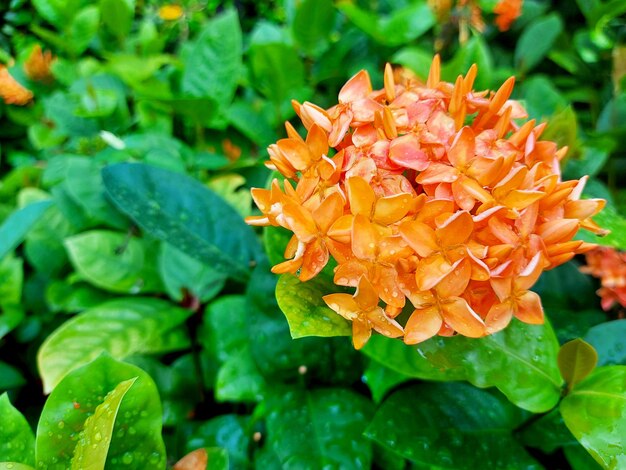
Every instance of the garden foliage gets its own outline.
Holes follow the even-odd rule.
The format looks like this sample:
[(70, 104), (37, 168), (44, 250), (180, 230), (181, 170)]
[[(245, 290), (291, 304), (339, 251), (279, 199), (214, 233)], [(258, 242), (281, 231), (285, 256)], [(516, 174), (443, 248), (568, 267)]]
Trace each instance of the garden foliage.
[[(441, 80), (453, 83), (476, 63), (475, 89), (497, 90), (512, 75), (517, 79), (511, 98), (520, 101), (534, 120), (549, 122), (541, 138), (570, 148), (560, 164), (564, 182), (589, 176), (582, 199), (605, 199), (606, 207), (592, 220), (611, 234), (579, 233), (574, 239), (626, 250), (626, 71), (625, 2), (606, 0), (549, 1), (525, 0), (518, 18), (515, 1), (453, 0), (290, 0), (268, 1), (10, 0), (0, 8), (0, 469), (114, 468), (237, 469), (256, 468), (617, 469), (626, 467), (626, 324), (621, 287), (596, 258), (584, 270), (602, 278), (603, 304), (596, 294), (601, 282), (580, 271), (581, 256), (542, 274), (533, 289), (541, 299), (546, 323), (528, 324), (513, 318), (508, 326), (485, 337), (439, 336), (410, 345), (375, 333), (359, 352), (352, 346), (351, 325), (329, 308), (323, 296), (354, 294), (354, 288), (334, 285), (332, 263), (307, 282), (289, 274), (275, 276), (269, 269), (282, 262), (290, 234), (281, 227), (254, 228), (243, 219), (261, 215), (253, 206), (249, 188), (270, 188), (267, 146), (286, 137), (286, 119), (306, 138), (291, 101), (316, 103), (326, 110), (335, 104), (342, 85), (361, 70), (367, 70), (375, 89), (382, 89), (386, 62), (426, 82), (434, 53), (441, 56)], [(620, 255), (611, 255), (611, 273), (620, 273)]]

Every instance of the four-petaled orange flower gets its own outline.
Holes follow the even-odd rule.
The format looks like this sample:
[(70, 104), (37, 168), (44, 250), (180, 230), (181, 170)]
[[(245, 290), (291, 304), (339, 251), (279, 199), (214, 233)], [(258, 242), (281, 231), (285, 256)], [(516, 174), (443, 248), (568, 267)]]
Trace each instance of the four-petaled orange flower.
[(34, 81), (47, 82), (52, 79), (51, 67), (55, 59), (50, 51), (43, 51), (40, 45), (36, 44), (24, 64), (24, 70), (29, 79)]
[(589, 274), (601, 280), (601, 288), (596, 292), (601, 298), (601, 306), (606, 311), (610, 310), (616, 302), (623, 307), (626, 307), (626, 253), (618, 251), (616, 249), (608, 247), (597, 247), (586, 254), (587, 265), (580, 268), (583, 273)]
[(273, 181), (270, 189), (252, 189), (252, 195), (262, 214), (247, 219), (249, 224), (281, 226), (294, 234), (285, 251), (286, 261), (273, 267), (273, 272), (297, 274), (303, 282), (317, 275), (333, 257), (336, 262), (334, 284), (357, 288), (356, 294), (330, 294), (323, 297), (332, 310), (353, 322), (354, 347), (362, 348), (373, 330), (413, 345), (437, 335), (479, 337), (503, 330), (514, 317), (526, 323), (542, 323), (543, 311), (539, 297), (530, 290), (544, 270), (553, 268), (596, 246), (572, 239), (580, 227), (601, 235), (604, 231), (590, 219), (605, 205), (601, 199), (580, 199), (586, 179), (562, 181), (559, 164), (567, 149), (559, 149), (554, 142), (539, 140), (546, 124), (518, 123), (527, 115), (520, 103), (510, 100), (515, 78), (508, 79), (495, 93), (472, 90), (478, 69), (473, 65), (465, 77), (459, 76), (454, 84), (440, 80), (440, 63), (437, 55), (425, 84), (407, 73), (395, 73), (387, 64), (382, 90), (373, 90), (367, 71), (358, 72), (341, 90), (338, 104), (326, 110), (312, 103), (293, 103), (308, 133), (303, 139), (290, 124), (286, 124), (288, 137), (270, 146), (268, 167), (283, 173), (284, 182)]

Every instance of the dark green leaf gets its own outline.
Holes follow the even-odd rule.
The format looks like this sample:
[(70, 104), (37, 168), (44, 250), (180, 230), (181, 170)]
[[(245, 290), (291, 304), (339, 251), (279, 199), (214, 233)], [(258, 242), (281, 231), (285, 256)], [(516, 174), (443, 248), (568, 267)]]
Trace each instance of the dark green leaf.
[(288, 320), (291, 335), (294, 339), (309, 336), (349, 336), (352, 331), (351, 324), (346, 320), (328, 307), (323, 300), (322, 296), (336, 291), (336, 285), (320, 276), (306, 282), (302, 282), (295, 276), (291, 274), (283, 274), (279, 279), (276, 289), (276, 297), (279, 306)]
[(263, 377), (259, 372), (248, 344), (244, 344), (240, 349), (232, 353), (221, 366), (217, 374), (215, 389), (215, 396), (218, 401), (232, 401), (236, 402), (247, 401), (256, 402), (261, 400), (265, 392), (266, 383)]
[(597, 350), (598, 360), (598, 366), (611, 365), (626, 365), (626, 346), (623, 339), (626, 338), (626, 319), (605, 322), (591, 328), (584, 337), (584, 340), (591, 344)]
[(371, 392), (375, 402), (379, 402), (384, 398), (387, 393), (398, 385), (406, 382), (412, 380), (411, 378), (386, 367), (380, 363), (372, 360), (368, 364), (363, 375), (363, 380), (367, 385)]
[(111, 231), (88, 231), (66, 239), (66, 246), (72, 263), (77, 272), (87, 281), (98, 287), (113, 292), (131, 294), (162, 291), (162, 287), (157, 268), (157, 245), (141, 239), (133, 238), (125, 234)]
[(210, 98), (220, 105), (227, 105), (232, 101), (242, 68), (242, 39), (239, 21), (235, 10), (230, 9), (205, 24), (197, 39), (193, 42), (184, 60), (184, 69), (181, 86), (184, 94), (195, 97)]
[(86, 311), (70, 319), (46, 338), (38, 353), (38, 365), (46, 393), (50, 392), (66, 374), (99, 356), (104, 350), (116, 358), (122, 359), (134, 353), (154, 353), (180, 349), (189, 346), (188, 338), (179, 335), (175, 343), (171, 344), (172, 338), (167, 336), (191, 315), (191, 311), (178, 308), (162, 300), (143, 298), (120, 298)]
[(84, 8), (77, 12), (68, 28), (68, 36), (65, 44), (71, 55), (78, 55), (84, 52), (91, 42), (98, 30), (100, 19), (100, 11), (97, 6), (93, 5)]
[(542, 469), (540, 465), (532, 459), (513, 438), (511, 432), (520, 422), (520, 412), (504, 398), (462, 383), (437, 384), (433, 383), (414, 386), (395, 392), (382, 404), (365, 432), (367, 436), (412, 461), (430, 468), (462, 470), (473, 470), (477, 468), (522, 469)]
[(400, 373), (413, 377), (431, 380), (466, 380), (481, 388), (495, 386), (507, 396), (515, 405), (532, 412), (543, 412), (552, 408), (560, 398), (561, 380), (556, 362), (558, 346), (553, 330), (548, 323), (541, 325), (530, 325), (514, 320), (506, 329), (499, 333), (478, 339), (467, 338), (462, 336), (434, 338), (414, 346), (408, 346), (400, 341), (379, 336), (373, 336), (363, 350), (371, 358)]
[(559, 409), (555, 408), (551, 412), (533, 420), (529, 420), (530, 425), (524, 426), (520, 435), (520, 441), (523, 445), (540, 449), (543, 453), (550, 454), (559, 448), (566, 446), (579, 445), (575, 438), (565, 425)]
[(319, 389), (310, 391), (290, 391), (275, 397), (268, 403), (267, 428), (267, 445), (271, 446), (284, 468), (370, 468), (372, 456), (371, 445), (362, 435), (371, 414), (372, 405), (367, 400), (351, 391), (343, 389)]
[(251, 436), (248, 427), (248, 420), (246, 417), (226, 414), (209, 420), (196, 429), (186, 442), (186, 452), (188, 453), (196, 449), (204, 447), (219, 447), (228, 450), (230, 469), (239, 468), (246, 468), (248, 460), (247, 451)]
[(244, 224), (239, 215), (224, 201), (198, 182), (186, 176), (140, 164), (117, 164), (103, 169), (103, 178), (108, 194), (118, 208), (127, 214), (146, 231), (157, 238), (174, 244), (177, 248), (198, 260), (238, 279), (245, 279), (248, 275), (249, 263), (259, 256), (259, 247), (257, 239), (251, 228)]
[(159, 259), (159, 268), (162, 280), (168, 294), (173, 300), (182, 301), (186, 293), (196, 296), (201, 302), (206, 302), (217, 295), (224, 286), (226, 276), (209, 265), (203, 263), (179, 250), (168, 243), (162, 243)]
[(8, 390), (19, 387), (25, 384), (26, 381), (20, 371), (12, 366), (4, 362), (0, 361), (0, 391)]
[(560, 348), (557, 359), (561, 375), (570, 389), (592, 372), (596, 365), (598, 359), (598, 355), (593, 346), (579, 338), (565, 344)]
[(602, 467), (606, 469), (616, 469), (623, 468), (626, 463), (626, 444), (624, 440), (626, 433), (626, 366), (605, 366), (597, 369), (583, 381), (577, 384), (569, 394), (561, 401), (560, 409), (566, 425), (578, 440)]
[(19, 462), (24, 464), (35, 465), (35, 437), (33, 432), (24, 416), (10, 403), (7, 393), (5, 393), (0, 396), (0, 422), (3, 424), (0, 427), (0, 461), (9, 462)]
[(520, 37), (515, 49), (515, 63), (517, 68), (524, 72), (532, 69), (541, 61), (550, 50), (563, 29), (563, 22), (559, 15), (555, 12), (535, 20), (526, 27)]
[[(12, 256), (8, 256), (0, 260), (0, 305), (20, 304), (22, 293), (22, 288), (24, 275), (23, 270), (23, 259)], [(0, 338), (2, 335), (0, 332)]]
[[(161, 435), (161, 407), (157, 390), (153, 381), (146, 373), (137, 367), (117, 361), (107, 356), (101, 356), (92, 362), (71, 372), (57, 386), (46, 402), (37, 428), (36, 457), (38, 467), (46, 467), (50, 470), (65, 470), (71, 467), (71, 460), (78, 442), (76, 438), (85, 427), (85, 423), (89, 416), (95, 413), (111, 391), (121, 382), (136, 379), (133, 385), (126, 393), (119, 407), (111, 435), (105, 468), (152, 469), (165, 469), (165, 449)], [(97, 440), (97, 434), (92, 437)]]
[(3, 257), (19, 245), (28, 232), (51, 205), (53, 201), (40, 201), (28, 205), (14, 212), (6, 219), (0, 227), (0, 258)]

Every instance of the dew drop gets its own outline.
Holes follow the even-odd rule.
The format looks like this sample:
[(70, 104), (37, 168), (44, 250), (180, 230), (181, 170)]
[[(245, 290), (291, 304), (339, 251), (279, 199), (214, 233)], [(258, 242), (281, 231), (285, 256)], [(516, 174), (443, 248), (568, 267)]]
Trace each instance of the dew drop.
[(58, 426), (59, 429), (63, 429), (65, 425), (64, 421), (59, 421)]

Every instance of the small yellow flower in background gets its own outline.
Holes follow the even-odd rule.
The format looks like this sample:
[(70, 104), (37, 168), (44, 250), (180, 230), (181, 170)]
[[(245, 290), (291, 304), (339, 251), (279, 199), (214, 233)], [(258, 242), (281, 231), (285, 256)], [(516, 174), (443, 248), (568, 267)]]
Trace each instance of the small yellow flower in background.
[[(540, 298), (530, 290), (542, 272), (551, 269), (596, 246), (573, 238), (580, 227), (597, 234), (607, 233), (590, 219), (603, 208), (605, 200), (580, 198), (587, 178), (563, 182), (559, 164), (568, 149), (539, 138), (547, 125), (533, 121), (519, 122), (528, 116), (521, 104), (510, 99), (515, 79), (511, 77), (495, 92), (473, 90), (478, 67), (473, 65), (465, 76), (458, 76), (454, 84), (441, 80), (439, 56), (435, 57), (425, 83), (410, 74), (396, 73), (388, 63), (384, 72), (384, 89), (373, 90), (368, 72), (360, 71), (339, 90), (338, 103), (327, 110), (309, 102), (292, 103), (306, 130), (305, 139), (287, 122), (287, 137), (269, 146), (269, 168), (280, 172), (286, 178), (281, 186), (276, 178), (269, 189), (252, 189), (252, 196), (263, 215), (246, 218), (248, 224), (281, 226), (294, 233), (285, 251), (285, 261), (272, 267), (274, 274), (293, 273), (305, 282), (319, 274), (332, 257), (337, 262), (333, 280), (335, 285), (356, 288), (355, 294), (328, 294), (322, 298), (334, 312), (353, 322), (353, 341), (357, 350), (365, 344), (374, 330), (391, 338), (403, 337), (406, 344), (415, 344), (437, 335), (485, 336), (504, 329), (514, 317), (527, 324), (543, 323), (544, 314)], [(394, 320), (407, 305), (413, 311), (404, 325)]]
[(4, 65), (0, 65), (0, 96), (6, 104), (10, 104), (22, 106), (27, 104), (33, 99), (33, 93), (24, 87), (18, 82), (15, 79)]
[(184, 12), (180, 5), (169, 4), (171, 5), (165, 5), (159, 8), (158, 14), (160, 18), (166, 21), (174, 21), (179, 19), (183, 16)]
[(51, 51), (43, 51), (40, 45), (36, 44), (31, 53), (24, 64), (24, 70), (29, 79), (34, 81), (47, 82), (53, 78), (51, 71), (51, 65), (57, 59), (52, 55)]

